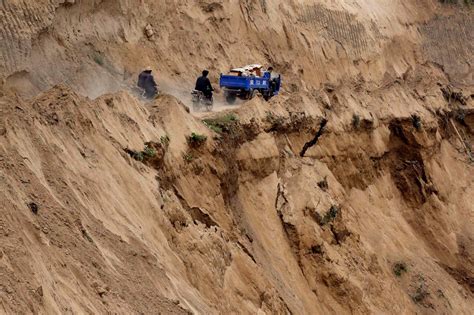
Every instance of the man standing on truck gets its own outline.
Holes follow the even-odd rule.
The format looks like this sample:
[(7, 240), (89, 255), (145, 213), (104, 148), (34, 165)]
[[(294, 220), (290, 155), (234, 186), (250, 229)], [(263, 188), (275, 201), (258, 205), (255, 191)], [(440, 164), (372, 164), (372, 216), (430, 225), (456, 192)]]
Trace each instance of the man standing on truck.
[(276, 89), (277, 85), (277, 81), (279, 76), (275, 73), (272, 71), (274, 70), (273, 67), (270, 66), (267, 70), (267, 74), (268, 72), (270, 75), (270, 86), (273, 93)]
[(137, 85), (145, 91), (145, 96), (150, 99), (152, 99), (156, 96), (158, 92), (157, 85), (152, 74), (152, 70), (151, 67), (147, 67), (141, 72), (139, 76)]
[(214, 90), (212, 86), (208, 77), (209, 71), (207, 70), (203, 70), (202, 72), (202, 76), (197, 79), (195, 87), (195, 90), (201, 91), (208, 100), (212, 99), (213, 92)]

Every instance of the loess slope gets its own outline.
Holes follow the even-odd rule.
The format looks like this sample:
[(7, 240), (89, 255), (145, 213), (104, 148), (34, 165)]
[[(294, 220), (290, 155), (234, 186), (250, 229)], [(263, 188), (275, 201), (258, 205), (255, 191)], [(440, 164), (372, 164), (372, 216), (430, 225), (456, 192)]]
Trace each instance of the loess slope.
[[(474, 308), (474, 196), (473, 158), (474, 118), (472, 63), (473, 14), (469, 8), (427, 0), (285, 1), (172, 1), (115, 1), (0, 0), (0, 209), (0, 313), (114, 313), (209, 314), (228, 313), (265, 314), (470, 314)], [(190, 113), (185, 104), (194, 78), (202, 68), (210, 68), (214, 80), (229, 67), (254, 62), (274, 65), (284, 76), (284, 93), (267, 103), (259, 97), (231, 110), (202, 115)], [(141, 68), (149, 64), (156, 68), (163, 93), (153, 102), (144, 103), (128, 92)], [(317, 143), (300, 156), (303, 147), (316, 135), (324, 119), (328, 123)], [(203, 143), (188, 140), (192, 133), (208, 137)], [(150, 23), (155, 34), (148, 39), (143, 30)]]

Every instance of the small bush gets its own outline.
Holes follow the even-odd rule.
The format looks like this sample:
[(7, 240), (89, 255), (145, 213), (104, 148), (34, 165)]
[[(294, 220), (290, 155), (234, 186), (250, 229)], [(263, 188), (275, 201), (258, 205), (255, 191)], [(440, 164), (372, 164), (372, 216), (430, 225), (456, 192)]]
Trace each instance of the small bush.
[(412, 119), (412, 123), (414, 128), (418, 131), (420, 131), (422, 127), (422, 124), (420, 116), (419, 116), (415, 114), (414, 113), (411, 117)]
[(157, 153), (155, 149), (151, 147), (147, 146), (145, 146), (145, 149), (143, 151), (143, 155), (148, 158), (152, 158), (156, 156)]
[(273, 131), (282, 130), (285, 123), (285, 118), (281, 116), (278, 116), (272, 112), (268, 111), (266, 113), (266, 121), (271, 124), (271, 130)]
[(36, 215), (37, 213), (38, 215), (39, 207), (35, 202), (31, 202), (29, 203), (28, 204), (29, 209)]
[(140, 162), (146, 162), (154, 159), (159, 155), (161, 156), (164, 151), (162, 152), (156, 151), (162, 149), (159, 144), (158, 144), (151, 142), (146, 142), (144, 148), (142, 151), (137, 151), (128, 149), (124, 149), (129, 155), (132, 158)]
[(340, 210), (339, 206), (333, 205), (326, 214), (323, 220), (325, 223), (325, 224), (330, 222), (334, 220), (337, 216)]
[(321, 226), (323, 226), (335, 220), (341, 210), (339, 206), (333, 205), (324, 216), (319, 215), (321, 214), (316, 213), (316, 219), (317, 223)]
[(192, 162), (194, 159), (194, 158), (193, 154), (189, 153), (185, 153), (184, 155), (183, 153), (183, 160), (188, 163)]
[(233, 113), (231, 113), (224, 115), (224, 116), (217, 119), (218, 122), (225, 123), (229, 123), (238, 121), (238, 117)]
[(188, 138), (188, 142), (191, 147), (199, 147), (203, 145), (207, 140), (207, 136), (199, 134), (193, 132)]
[(312, 254), (323, 254), (324, 252), (322, 245), (315, 245), (310, 248)]
[(459, 109), (455, 114), (455, 118), (459, 123), (464, 124), (465, 124), (466, 112), (465, 110), (461, 109)]
[(404, 273), (408, 272), (408, 270), (407, 265), (403, 262), (398, 262), (394, 264), (392, 269), (394, 273), (397, 277), (401, 277), (403, 274)]
[(412, 301), (418, 304), (423, 304), (425, 300), (430, 294), (427, 290), (425, 285), (422, 282), (416, 290), (415, 293), (411, 295)]
[(169, 147), (170, 139), (168, 135), (164, 135), (166, 136), (161, 136), (160, 139), (161, 144), (166, 148), (168, 148)]
[(213, 131), (220, 134), (221, 132), (222, 134), (223, 130), (221, 127), (214, 125), (209, 125), (208, 127)]
[(271, 111), (267, 111), (266, 114), (266, 121), (273, 124), (278, 123), (282, 123), (284, 119), (283, 117), (279, 116), (278, 116), (272, 112)]
[(319, 184), (317, 184), (320, 189), (324, 191), (327, 191), (329, 187), (328, 184), (327, 180), (327, 176), (322, 180), (317, 183)]
[(105, 62), (104, 61), (104, 57), (100, 53), (96, 53), (93, 55), (93, 59), (96, 63), (97, 64), (101, 66), (103, 66)]
[(223, 116), (215, 118), (209, 119), (204, 119), (203, 122), (207, 127), (215, 132), (220, 134), (229, 129), (229, 126), (237, 122), (238, 122), (238, 118), (234, 113), (230, 113)]
[(143, 162), (144, 158), (143, 152), (134, 151), (131, 153), (131, 157), (136, 160), (140, 162)]
[(361, 122), (360, 116), (356, 114), (353, 114), (352, 120), (352, 124), (353, 128), (358, 129), (359, 129)]

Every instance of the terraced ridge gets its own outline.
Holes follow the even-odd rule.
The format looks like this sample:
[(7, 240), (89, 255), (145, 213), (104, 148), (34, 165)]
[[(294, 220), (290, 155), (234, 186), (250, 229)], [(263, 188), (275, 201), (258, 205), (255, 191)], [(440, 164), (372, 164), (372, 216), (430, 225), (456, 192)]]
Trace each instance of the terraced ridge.
[(425, 38), (423, 49), (426, 56), (432, 61), (444, 66), (444, 70), (449, 74), (452, 80), (467, 84), (473, 84), (474, 80), (472, 70), (472, 66), (474, 63), (474, 27), (474, 14), (459, 14), (451, 16), (439, 16), (430, 21), (420, 29)]
[(381, 34), (374, 23), (368, 28), (352, 14), (346, 12), (328, 9), (321, 5), (303, 6), (300, 13), (300, 21), (309, 25), (318, 31), (325, 32), (329, 38), (333, 40), (343, 48), (349, 58), (356, 59), (372, 51), (377, 41), (383, 38)]
[(40, 33), (52, 23), (54, 16), (54, 12), (59, 4), (59, 0), (0, 0), (0, 78), (5, 77), (21, 69), (22, 65), (31, 53), (33, 43)]

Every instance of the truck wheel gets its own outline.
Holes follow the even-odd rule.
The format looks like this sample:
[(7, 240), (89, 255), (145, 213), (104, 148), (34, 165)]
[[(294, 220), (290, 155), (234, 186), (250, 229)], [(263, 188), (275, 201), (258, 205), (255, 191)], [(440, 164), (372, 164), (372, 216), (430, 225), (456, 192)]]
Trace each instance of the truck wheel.
[(250, 100), (254, 98), (257, 94), (258, 91), (256, 90), (252, 90), (250, 91), (249, 91), (247, 95), (247, 99)]
[(236, 99), (237, 98), (235, 94), (228, 94), (227, 93), (226, 98), (227, 103), (231, 105), (235, 103)]

